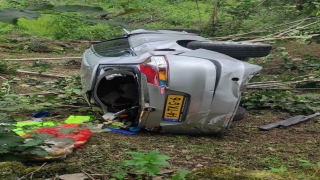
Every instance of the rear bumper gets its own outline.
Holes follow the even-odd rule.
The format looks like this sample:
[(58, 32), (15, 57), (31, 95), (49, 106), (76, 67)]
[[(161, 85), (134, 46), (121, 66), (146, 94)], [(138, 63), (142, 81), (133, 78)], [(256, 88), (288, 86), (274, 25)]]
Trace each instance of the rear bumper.
[[(194, 67), (202, 67), (202, 69), (196, 69), (195, 72), (189, 73), (183, 68), (185, 72), (177, 77), (188, 77), (185, 79), (194, 79), (194, 76), (200, 77), (198, 81), (188, 81), (187, 85), (190, 89), (188, 90), (187, 87), (177, 87), (177, 89), (186, 89), (191, 96), (188, 113), (185, 121), (178, 123), (173, 123), (161, 122), (162, 130), (166, 132), (186, 134), (217, 134), (222, 133), (229, 129), (234, 115), (238, 107), (241, 97), (242, 90), (254, 74), (261, 70), (261, 67), (237, 60), (222, 54), (205, 50), (198, 50), (192, 52), (181, 54), (186, 65), (188, 64), (187, 58), (199, 57), (197, 62), (201, 62), (201, 64), (192, 63)], [(188, 75), (193, 73), (193, 78)]]

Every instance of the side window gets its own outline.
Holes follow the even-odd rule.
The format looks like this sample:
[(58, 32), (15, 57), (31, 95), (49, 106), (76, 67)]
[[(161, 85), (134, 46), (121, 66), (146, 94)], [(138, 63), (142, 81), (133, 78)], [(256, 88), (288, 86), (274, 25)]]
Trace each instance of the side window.
[(133, 56), (134, 54), (130, 48), (130, 45), (128, 41), (128, 38), (118, 38), (120, 39), (115, 39), (107, 41), (92, 45), (92, 48), (91, 46), (92, 51), (100, 56), (107, 57), (118, 57), (129, 56)]

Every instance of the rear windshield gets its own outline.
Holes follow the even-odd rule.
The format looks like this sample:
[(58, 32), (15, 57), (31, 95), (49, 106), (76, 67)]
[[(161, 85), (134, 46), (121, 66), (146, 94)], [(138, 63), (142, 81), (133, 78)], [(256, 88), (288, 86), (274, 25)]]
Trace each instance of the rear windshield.
[(129, 56), (133, 56), (134, 54), (131, 49), (128, 40), (128, 38), (118, 38), (120, 39), (115, 39), (107, 41), (92, 45), (91, 50), (92, 48), (92, 51), (100, 56), (107, 57), (114, 57)]

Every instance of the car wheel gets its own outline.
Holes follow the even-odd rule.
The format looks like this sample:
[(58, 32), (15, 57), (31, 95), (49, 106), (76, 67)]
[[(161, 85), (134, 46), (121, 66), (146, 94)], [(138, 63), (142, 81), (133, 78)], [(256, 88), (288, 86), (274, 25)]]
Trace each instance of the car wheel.
[(239, 106), (236, 113), (233, 118), (233, 121), (237, 121), (241, 120), (245, 118), (246, 111), (245, 108)]
[(190, 33), (197, 34), (195, 35), (200, 35), (200, 31), (198, 30), (187, 28), (164, 28), (160, 29), (157, 30), (165, 30), (176, 31), (180, 32), (184, 31)]
[(188, 43), (187, 47), (194, 50), (197, 49), (201, 49), (199, 48), (215, 51), (220, 53), (225, 54), (234, 58), (241, 59), (243, 59), (251, 57), (260, 57), (267, 56), (270, 52), (272, 48), (272, 46), (267, 44), (258, 43), (240, 42), (218, 41), (193, 41)]

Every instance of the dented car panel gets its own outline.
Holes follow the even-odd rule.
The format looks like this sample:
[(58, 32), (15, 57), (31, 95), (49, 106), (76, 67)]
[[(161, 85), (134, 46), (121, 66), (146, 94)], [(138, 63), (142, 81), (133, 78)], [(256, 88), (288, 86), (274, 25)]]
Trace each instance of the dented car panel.
[[(98, 46), (104, 51), (97, 52), (94, 46), (84, 53), (81, 69), (81, 75), (83, 91), (90, 103), (90, 98), (103, 108), (104, 113), (113, 113), (126, 109), (130, 114), (131, 126), (139, 126), (151, 130), (155, 129), (170, 133), (191, 134), (213, 134), (222, 133), (228, 130), (240, 101), (242, 91), (253, 75), (261, 70), (260, 66), (247, 63), (214, 51), (202, 49), (193, 50), (186, 48), (186, 43), (193, 40), (204, 40), (204, 38), (196, 35), (183, 32), (134, 30), (120, 41), (130, 44), (130, 48), (121, 45), (116, 48), (107, 44), (112, 40)], [(110, 49), (103, 50), (103, 47), (113, 47)], [(124, 118), (119, 120), (130, 121)], [(118, 57), (113, 57), (114, 53)]]

